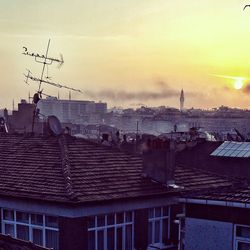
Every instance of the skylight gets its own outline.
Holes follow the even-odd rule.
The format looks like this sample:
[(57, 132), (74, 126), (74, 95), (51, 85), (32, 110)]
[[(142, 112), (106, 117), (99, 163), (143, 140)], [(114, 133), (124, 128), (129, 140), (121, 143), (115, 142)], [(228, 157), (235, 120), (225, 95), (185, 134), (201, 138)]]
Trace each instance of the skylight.
[(230, 157), (242, 158), (246, 158), (250, 157), (250, 142), (240, 142), (230, 141), (226, 141), (220, 145), (216, 150), (211, 153), (211, 156)]

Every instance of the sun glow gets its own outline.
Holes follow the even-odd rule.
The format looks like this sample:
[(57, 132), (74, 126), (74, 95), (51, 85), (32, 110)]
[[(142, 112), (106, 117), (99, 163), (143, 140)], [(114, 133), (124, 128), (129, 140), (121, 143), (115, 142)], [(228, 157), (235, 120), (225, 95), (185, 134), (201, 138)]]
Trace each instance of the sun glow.
[(246, 80), (250, 80), (250, 78), (244, 77), (235, 76), (221, 75), (215, 74), (211, 74), (209, 75), (221, 78), (230, 79), (234, 80), (234, 84), (233, 85), (234, 89), (239, 90), (244, 86), (244, 81)]
[(242, 88), (244, 84), (244, 82), (243, 84), (244, 78), (237, 78), (236, 80), (235, 78), (234, 88), (238, 90)]

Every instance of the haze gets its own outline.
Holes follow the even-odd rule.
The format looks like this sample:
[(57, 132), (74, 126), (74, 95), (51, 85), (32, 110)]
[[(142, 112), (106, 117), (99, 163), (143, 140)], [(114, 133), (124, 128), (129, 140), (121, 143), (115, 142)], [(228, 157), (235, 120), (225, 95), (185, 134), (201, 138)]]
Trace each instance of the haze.
[[(29, 50), (40, 54), (45, 53), (46, 46), (49, 38), (51, 39), (50, 56), (58, 57), (61, 52), (64, 57), (65, 63), (59, 71), (54, 64), (48, 69), (53, 81), (65, 84), (83, 90), (83, 96), (72, 92), (72, 98), (79, 99), (94, 99), (108, 102), (109, 106), (116, 105), (126, 107), (142, 103), (148, 106), (155, 106), (162, 105), (179, 107), (179, 91), (184, 88), (187, 107), (211, 108), (222, 105), (234, 107), (248, 108), (250, 84), (245, 80), (243, 88), (236, 90), (232, 79), (218, 78), (212, 75), (232, 75), (246, 78), (250, 78), (250, 8), (243, 11), (243, 7), (250, 2), (235, 0), (193, 0), (187, 1), (171, 0), (74, 0), (70, 1), (62, 0), (45, 1), (31, 0), (0, 0), (0, 43), (1, 89), (0, 108), (5, 107), (11, 108), (13, 98), (16, 103), (22, 98), (27, 98), (29, 90), (32, 95), (37, 90), (37, 83), (24, 84), (24, 74), (26, 68), (30, 69), (34, 75), (40, 76), (41, 66), (36, 64), (32, 58), (22, 55), (22, 47), (26, 46)], [(51, 95), (58, 96), (58, 89), (43, 86), (44, 92)], [(67, 98), (69, 93), (60, 89), (59, 94), (61, 98)], [(118, 98), (123, 95), (130, 98)]]

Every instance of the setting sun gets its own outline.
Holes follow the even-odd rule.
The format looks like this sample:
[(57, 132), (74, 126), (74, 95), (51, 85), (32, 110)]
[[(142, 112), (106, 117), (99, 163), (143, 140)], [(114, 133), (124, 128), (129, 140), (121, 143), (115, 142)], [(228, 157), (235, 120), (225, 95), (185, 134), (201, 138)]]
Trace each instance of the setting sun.
[(249, 78), (245, 77), (233, 76), (223, 75), (213, 74), (209, 74), (212, 76), (228, 79), (230, 79), (234, 80), (233, 87), (234, 89), (238, 90), (242, 89), (243, 85), (244, 87), (244, 82), (245, 80), (249, 80)]
[(234, 88), (238, 90), (242, 88), (244, 83), (243, 84), (244, 78), (237, 78), (236, 80), (235, 78)]

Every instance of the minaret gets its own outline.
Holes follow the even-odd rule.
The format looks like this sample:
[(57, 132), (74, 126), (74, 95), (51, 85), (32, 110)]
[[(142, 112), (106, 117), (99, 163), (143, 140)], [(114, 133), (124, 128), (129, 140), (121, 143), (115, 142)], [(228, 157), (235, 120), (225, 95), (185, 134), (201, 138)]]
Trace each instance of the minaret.
[(180, 111), (183, 111), (184, 109), (184, 92), (182, 88), (180, 96)]

